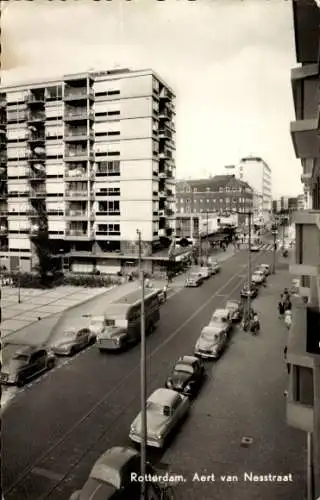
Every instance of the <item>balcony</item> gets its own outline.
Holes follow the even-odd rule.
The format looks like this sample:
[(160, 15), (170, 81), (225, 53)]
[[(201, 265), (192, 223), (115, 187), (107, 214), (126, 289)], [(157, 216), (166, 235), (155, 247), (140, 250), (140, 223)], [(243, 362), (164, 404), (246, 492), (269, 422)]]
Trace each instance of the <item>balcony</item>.
[(89, 152), (86, 148), (84, 149), (72, 150), (68, 150), (65, 152), (64, 159), (65, 161), (69, 161), (73, 162), (78, 161), (93, 161), (94, 159), (94, 155), (90, 150)]
[(65, 177), (69, 179), (72, 178), (72, 180), (86, 180), (90, 179), (90, 180), (94, 178), (94, 172), (86, 169), (70, 169), (65, 172)]
[(65, 234), (65, 239), (87, 240), (94, 239), (94, 233), (91, 229), (85, 230), (77, 229), (67, 228)]
[(160, 93), (160, 99), (167, 100), (171, 99), (171, 95), (169, 91), (165, 88), (163, 88)]
[(65, 213), (65, 218), (68, 219), (93, 219), (95, 214), (92, 211), (88, 213), (88, 211), (87, 210), (77, 209), (68, 209)]
[(66, 190), (65, 194), (65, 198), (75, 198), (73, 197), (87, 199), (94, 196), (94, 192), (93, 191), (89, 192), (86, 190), (74, 190), (68, 189), (70, 190)]
[(159, 115), (158, 115), (160, 119), (168, 120), (170, 119), (169, 110), (166, 108), (159, 111)]
[(169, 217), (172, 217), (174, 215), (174, 211), (172, 209), (168, 208), (169, 209), (165, 209), (165, 215)]
[(296, 276), (320, 277), (320, 264), (319, 260), (320, 248), (320, 242), (319, 238), (320, 232), (320, 211), (315, 210), (295, 211), (294, 218), (295, 224), (302, 226), (300, 229), (298, 225), (296, 233), (296, 243), (295, 254), (290, 265), (290, 273)]
[(8, 227), (4, 225), (0, 225), (0, 236), (6, 236), (8, 233)]
[(46, 158), (46, 154), (44, 153), (43, 153), (40, 155), (36, 154), (33, 152), (28, 152), (27, 155), (27, 161), (30, 163), (44, 163)]
[(167, 139), (165, 138), (171, 139), (172, 135), (171, 131), (165, 128), (166, 129), (159, 129), (159, 138), (162, 139)]
[(0, 218), (7, 218), (9, 212), (8, 212), (7, 208), (2, 208), (1, 206), (0, 211)]
[(38, 211), (34, 209), (28, 209), (26, 213), (29, 218), (38, 218), (40, 215)]
[(166, 192), (164, 191), (159, 191), (159, 197), (162, 198), (166, 198)]
[(46, 198), (46, 192), (45, 190), (41, 190), (31, 189), (29, 192), (29, 198), (32, 199), (42, 199)]
[(167, 192), (167, 197), (174, 197), (174, 195), (173, 191), (168, 189)]
[(30, 181), (34, 180), (38, 180), (45, 179), (46, 177), (46, 173), (45, 169), (28, 168), (27, 173), (28, 178)]
[(89, 140), (94, 141), (94, 132), (91, 130), (88, 131), (86, 127), (82, 128), (78, 127), (80, 128), (75, 128), (66, 132), (64, 138), (65, 142), (71, 143), (74, 142), (83, 142)]
[(28, 123), (37, 122), (41, 122), (46, 120), (46, 116), (45, 113), (29, 113), (27, 116), (27, 121)]
[(27, 141), (33, 143), (38, 143), (45, 142), (46, 138), (45, 139), (45, 134), (33, 133), (29, 133), (27, 136)]
[(66, 111), (64, 115), (64, 121), (69, 122), (76, 121), (93, 120), (94, 118), (94, 113), (91, 111), (85, 108), (81, 110), (70, 111)]
[(295, 153), (297, 158), (317, 158), (319, 154), (320, 142), (319, 130), (320, 128), (320, 114), (318, 118), (312, 119), (300, 120), (291, 122), (290, 126), (290, 130), (294, 147)]
[(94, 99), (94, 94), (92, 90), (85, 87), (81, 88), (65, 88), (64, 97), (64, 101), (80, 101), (90, 99)]
[(0, 154), (0, 165), (7, 164), (8, 159), (6, 154)]
[(45, 103), (45, 98), (44, 93), (45, 92), (36, 94), (36, 93), (29, 92), (26, 98), (25, 97), (25, 102), (30, 105), (34, 104), (35, 105), (40, 105)]

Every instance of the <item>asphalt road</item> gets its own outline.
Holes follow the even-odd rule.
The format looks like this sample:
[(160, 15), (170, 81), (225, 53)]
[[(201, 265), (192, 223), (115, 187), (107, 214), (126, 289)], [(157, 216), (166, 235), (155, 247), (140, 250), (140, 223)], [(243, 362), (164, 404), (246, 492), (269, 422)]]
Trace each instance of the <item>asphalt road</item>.
[[(102, 355), (94, 346), (71, 359), (65, 361), (16, 396), (2, 417), (2, 486), (6, 500), (54, 500), (67, 499), (72, 491), (82, 486), (94, 462), (107, 448), (119, 444), (130, 444), (128, 434), (130, 425), (139, 410), (139, 346), (123, 354)], [(241, 284), (245, 277), (247, 257), (246, 252), (241, 252), (223, 264), (222, 273), (210, 279), (199, 289), (186, 289), (172, 297), (162, 308), (160, 322), (156, 331), (148, 340), (148, 393), (162, 385), (175, 359), (184, 354), (192, 353), (194, 345), (202, 327), (207, 323), (214, 309), (223, 305), (228, 298), (238, 296)], [(226, 378), (226, 384), (220, 384), (219, 409), (226, 403), (230, 406), (230, 390), (233, 380), (237, 375), (233, 368), (231, 380), (229, 373), (234, 356), (229, 358), (238, 341), (236, 333), (230, 349), (216, 366)], [(243, 417), (244, 404), (241, 399), (241, 379), (232, 391), (235, 415), (239, 411)], [(219, 449), (229, 447), (229, 423), (221, 423)], [(259, 255), (252, 257), (260, 262), (270, 263), (271, 254)], [(251, 378), (242, 380), (244, 384), (255, 383), (258, 374), (252, 369)], [(207, 449), (208, 437), (200, 434), (201, 450)], [(161, 452), (152, 452), (150, 456), (156, 463), (161, 460)], [(274, 447), (274, 455), (278, 453), (277, 442), (268, 445)], [(215, 377), (210, 369), (209, 386)], [(183, 455), (176, 460), (183, 468)], [(260, 370), (260, 360), (255, 369)], [(177, 435), (175, 442), (179, 441), (181, 435)], [(279, 418), (285, 418), (281, 412)]]

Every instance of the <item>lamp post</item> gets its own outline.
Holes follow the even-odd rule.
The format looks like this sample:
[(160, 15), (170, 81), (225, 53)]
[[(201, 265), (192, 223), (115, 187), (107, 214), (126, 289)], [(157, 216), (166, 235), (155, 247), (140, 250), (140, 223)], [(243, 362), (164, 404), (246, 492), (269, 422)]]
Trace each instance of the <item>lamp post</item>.
[(139, 270), (141, 285), (141, 341), (140, 364), (140, 374), (141, 396), (141, 463), (141, 475), (142, 479), (141, 486), (141, 500), (146, 500), (146, 485), (145, 481), (146, 471), (146, 463), (147, 425), (147, 417), (146, 400), (147, 396), (146, 377), (146, 344), (145, 325), (144, 280), (144, 272), (142, 268), (141, 256), (142, 252), (141, 245), (141, 231), (137, 229), (138, 241), (138, 252), (139, 250), (138, 258)]
[(273, 240), (273, 259), (272, 274), (275, 274), (276, 272), (276, 257), (277, 245), (276, 240), (277, 232), (275, 228), (275, 226), (274, 225), (272, 230)]
[[(248, 218), (248, 282), (249, 290), (251, 290), (251, 281), (252, 270), (251, 249), (251, 220), (252, 212), (247, 212)], [(247, 301), (248, 313), (248, 318), (250, 313), (251, 307), (251, 298), (249, 293)]]
[(206, 265), (208, 265), (208, 261), (209, 243), (209, 230), (208, 226), (209, 220), (209, 213), (207, 210), (206, 215)]

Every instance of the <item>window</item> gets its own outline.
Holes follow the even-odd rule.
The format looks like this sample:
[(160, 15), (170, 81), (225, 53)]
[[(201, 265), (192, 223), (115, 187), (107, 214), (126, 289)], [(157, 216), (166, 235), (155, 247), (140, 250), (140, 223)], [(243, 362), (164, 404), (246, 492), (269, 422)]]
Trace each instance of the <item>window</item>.
[(219, 192), (221, 192), (219, 193), (224, 192), (224, 187), (219, 187)]
[(120, 224), (100, 224), (102, 225), (98, 225), (98, 231), (95, 233), (98, 234), (119, 235), (120, 235)]
[(206, 191), (208, 192), (211, 191), (210, 187), (206, 187)]
[(193, 188), (195, 189), (192, 191), (197, 192), (197, 188)]
[(310, 276), (303, 275), (301, 278), (301, 286), (303, 287), (310, 288), (311, 286), (311, 281)]
[(112, 188), (101, 188), (100, 191), (96, 192), (96, 195), (109, 196), (120, 196), (120, 188), (110, 187)]
[(314, 393), (313, 376), (313, 372), (312, 368), (301, 366), (297, 366), (293, 365), (293, 382), (294, 392), (293, 397), (295, 401), (303, 405), (310, 406), (314, 406)]
[(102, 213), (111, 214), (116, 215), (114, 214), (120, 215), (120, 202), (117, 200), (111, 200), (109, 201), (105, 201), (99, 202), (98, 206), (98, 210), (97, 213)]
[(112, 161), (108, 161), (98, 162), (97, 164), (97, 168), (96, 175), (102, 175), (115, 176), (120, 175), (120, 161), (116, 160)]

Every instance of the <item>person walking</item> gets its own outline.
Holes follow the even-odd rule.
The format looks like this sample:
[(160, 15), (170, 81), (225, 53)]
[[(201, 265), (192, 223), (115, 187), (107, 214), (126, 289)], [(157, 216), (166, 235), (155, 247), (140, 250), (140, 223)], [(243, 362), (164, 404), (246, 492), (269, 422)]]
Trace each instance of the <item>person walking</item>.
[(291, 328), (292, 322), (292, 314), (291, 310), (285, 310), (284, 316), (284, 320), (285, 324), (286, 325), (288, 330)]
[(283, 299), (283, 295), (282, 294), (278, 303), (278, 308), (279, 318), (283, 318), (283, 317), (285, 310)]

